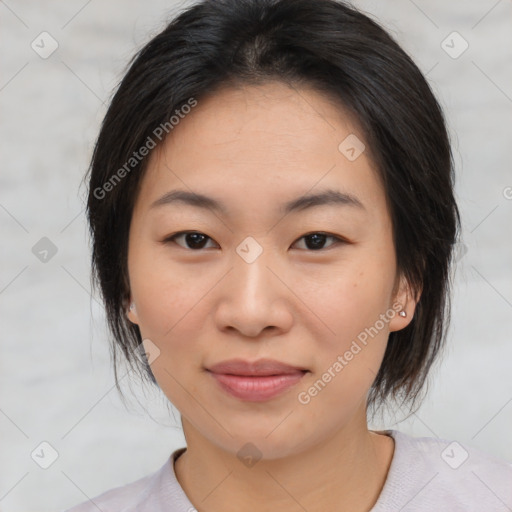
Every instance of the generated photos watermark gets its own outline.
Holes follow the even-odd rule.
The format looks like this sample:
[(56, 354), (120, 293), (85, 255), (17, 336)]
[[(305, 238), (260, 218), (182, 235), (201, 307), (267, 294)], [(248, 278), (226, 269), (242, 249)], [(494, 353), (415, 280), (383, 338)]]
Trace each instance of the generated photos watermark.
[(403, 308), (400, 303), (396, 302), (384, 313), (380, 314), (379, 319), (371, 326), (366, 328), (357, 335), (357, 339), (353, 340), (349, 349), (344, 352), (343, 355), (338, 355), (336, 359), (318, 379), (305, 391), (301, 391), (298, 395), (298, 399), (299, 403), (306, 405), (324, 389), (349, 363), (368, 344), (369, 338), (373, 339), (389, 322)]
[(198, 105), (197, 100), (192, 97), (178, 109), (175, 109), (175, 113), (166, 121), (162, 123), (153, 130), (152, 134), (147, 137), (143, 145), (128, 158), (124, 165), (117, 170), (102, 186), (94, 189), (93, 194), (96, 199), (101, 200), (105, 198), (107, 194), (113, 190), (121, 180), (135, 168), (157, 145), (160, 142), (174, 129), (185, 116), (191, 112), (192, 108)]

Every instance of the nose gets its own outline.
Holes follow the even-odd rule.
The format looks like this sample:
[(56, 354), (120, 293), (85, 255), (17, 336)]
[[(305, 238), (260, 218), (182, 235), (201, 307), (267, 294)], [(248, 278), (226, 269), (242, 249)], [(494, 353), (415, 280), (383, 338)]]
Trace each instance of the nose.
[(263, 251), (254, 261), (244, 259), (236, 253), (233, 258), (233, 267), (220, 284), (220, 293), (215, 314), (216, 326), (222, 331), (235, 330), (244, 337), (259, 338), (265, 333), (277, 335), (289, 330), (293, 322), (292, 300), (294, 295), (290, 290), (284, 271), (280, 270), (276, 260), (268, 256), (267, 252)]

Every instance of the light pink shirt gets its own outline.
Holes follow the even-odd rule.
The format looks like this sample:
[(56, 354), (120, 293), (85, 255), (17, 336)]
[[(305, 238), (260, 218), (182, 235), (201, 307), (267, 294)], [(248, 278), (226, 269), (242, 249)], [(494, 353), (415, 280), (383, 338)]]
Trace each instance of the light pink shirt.
[[(395, 442), (395, 450), (385, 483), (377, 502), (369, 512), (512, 512), (512, 464), (484, 453), (470, 446), (446, 440), (427, 437), (415, 438), (394, 429), (381, 432), (392, 436)], [(121, 487), (115, 488), (63, 512), (152, 512), (197, 512), (177, 480), (174, 470), (174, 462), (187, 448), (180, 448), (173, 452), (160, 469), (145, 477)]]

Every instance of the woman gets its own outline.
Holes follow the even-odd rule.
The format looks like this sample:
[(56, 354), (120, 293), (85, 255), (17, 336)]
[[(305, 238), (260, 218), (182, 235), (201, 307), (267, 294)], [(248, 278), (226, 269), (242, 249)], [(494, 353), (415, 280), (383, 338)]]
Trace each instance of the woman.
[(93, 270), (105, 302), (115, 352), (154, 383), (180, 411), (187, 447), (176, 450), (156, 473), (103, 494), (70, 510), (143, 511), (383, 511), (504, 510), (512, 505), (512, 465), (456, 442), (412, 437), (395, 430), (369, 431), (368, 414), (392, 401), (415, 409), (421, 400), (428, 372), (443, 348), (449, 313), (450, 265), (459, 227), (459, 214), (453, 193), (453, 163), (442, 111), (419, 69), (383, 28), (352, 7), (332, 0), (218, 0), (199, 2), (182, 13), (140, 51), (120, 85), (107, 112), (93, 156), (89, 181), (88, 217), (93, 241)]

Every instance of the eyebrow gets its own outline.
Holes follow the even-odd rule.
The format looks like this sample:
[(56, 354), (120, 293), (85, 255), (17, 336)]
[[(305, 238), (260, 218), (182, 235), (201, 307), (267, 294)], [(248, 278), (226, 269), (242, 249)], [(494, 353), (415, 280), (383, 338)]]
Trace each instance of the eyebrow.
[[(344, 193), (331, 189), (327, 189), (318, 193), (301, 196), (283, 204), (280, 209), (281, 213), (288, 214), (295, 211), (302, 211), (313, 207), (327, 205), (348, 206), (355, 207), (362, 210), (366, 210), (362, 202), (355, 196), (348, 193)], [(212, 210), (225, 215), (227, 214), (227, 210), (221, 201), (202, 194), (183, 190), (174, 190), (168, 192), (151, 204), (150, 209), (152, 209), (166, 205), (180, 203), (200, 208)]]

